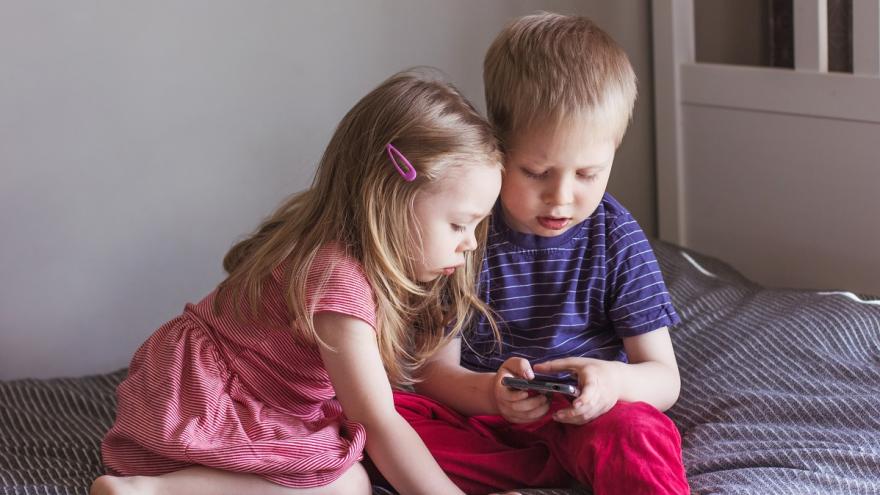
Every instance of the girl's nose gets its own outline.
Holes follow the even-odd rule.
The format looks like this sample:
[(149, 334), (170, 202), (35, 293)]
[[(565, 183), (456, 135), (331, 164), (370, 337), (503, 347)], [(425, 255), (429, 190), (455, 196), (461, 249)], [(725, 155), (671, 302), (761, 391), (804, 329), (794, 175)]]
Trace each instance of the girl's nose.
[(478, 246), (474, 231), (470, 231), (464, 240), (461, 245), (461, 251), (474, 251)]

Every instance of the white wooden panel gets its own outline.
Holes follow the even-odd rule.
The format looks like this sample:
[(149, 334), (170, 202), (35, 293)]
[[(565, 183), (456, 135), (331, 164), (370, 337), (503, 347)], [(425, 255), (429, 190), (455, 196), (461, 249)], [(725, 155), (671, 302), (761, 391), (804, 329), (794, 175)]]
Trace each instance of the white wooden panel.
[(880, 122), (880, 78), (836, 73), (804, 73), (783, 69), (759, 68), (703, 64), (687, 64), (681, 67), (682, 101), (688, 103), (747, 109), (871, 122)]
[(689, 246), (728, 261), (754, 280), (773, 286), (851, 290), (880, 295), (880, 124), (805, 117), (686, 104), (684, 111), (687, 183), (685, 206)]
[(658, 232), (661, 239), (684, 245), (687, 241), (683, 218), (682, 197), (685, 188), (683, 167), (683, 136), (681, 132), (680, 63), (694, 63), (693, 0), (653, 0), (652, 7), (654, 54), (655, 113), (658, 208)]
[(828, 43), (827, 0), (794, 0), (793, 5), (794, 29), (794, 47), (795, 69), (799, 71), (828, 72)]
[(853, 74), (880, 76), (880, 0), (853, 0)]

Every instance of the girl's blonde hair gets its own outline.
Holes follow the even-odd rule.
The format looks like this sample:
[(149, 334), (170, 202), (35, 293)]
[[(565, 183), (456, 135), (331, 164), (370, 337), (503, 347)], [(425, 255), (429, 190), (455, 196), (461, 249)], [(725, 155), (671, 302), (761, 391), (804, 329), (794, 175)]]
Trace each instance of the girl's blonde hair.
[[(221, 301), (231, 296), (234, 308), (245, 309), (250, 316), (260, 314), (263, 285), (275, 267), (288, 259), (287, 300), (293, 331), (308, 342), (319, 342), (313, 323), (313, 313), (307, 306), (306, 279), (318, 249), (332, 243), (360, 262), (376, 298), (378, 347), (392, 383), (405, 384), (415, 382), (414, 373), (437, 348), (456, 338), (469, 322), (475, 309), (485, 315), (495, 327), (488, 308), (475, 294), (475, 285), (481, 266), (487, 230), (486, 219), (477, 228), (478, 250), (465, 254), (466, 265), (450, 276), (427, 283), (415, 282), (414, 256), (418, 256), (420, 243), (412, 208), (418, 190), (436, 187), (436, 182), (457, 167), (488, 166), (501, 168), (500, 148), (489, 125), (455, 88), (424, 69), (396, 73), (365, 96), (342, 119), (323, 154), (311, 187), (287, 199), (251, 236), (233, 246), (222, 262), (229, 276), (219, 285), (215, 311), (219, 311)], [(394, 168), (385, 149), (390, 142), (406, 157), (417, 171), (416, 180), (407, 183)]]
[(496, 128), (503, 142), (509, 140), (513, 134), (536, 124), (558, 125), (573, 118), (583, 119), (597, 131), (609, 132), (619, 145), (630, 119), (637, 93), (636, 77), (626, 53), (607, 33), (586, 17), (542, 12), (515, 19), (500, 32), (489, 48), (484, 60), (484, 84), (489, 119)]

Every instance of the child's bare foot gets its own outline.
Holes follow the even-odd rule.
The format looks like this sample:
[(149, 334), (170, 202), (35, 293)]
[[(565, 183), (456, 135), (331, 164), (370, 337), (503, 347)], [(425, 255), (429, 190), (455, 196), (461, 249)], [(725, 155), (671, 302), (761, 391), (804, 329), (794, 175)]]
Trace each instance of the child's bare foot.
[(155, 478), (140, 476), (120, 477), (105, 475), (96, 479), (92, 484), (90, 490), (90, 495), (116, 495), (139, 494), (149, 494), (155, 491)]

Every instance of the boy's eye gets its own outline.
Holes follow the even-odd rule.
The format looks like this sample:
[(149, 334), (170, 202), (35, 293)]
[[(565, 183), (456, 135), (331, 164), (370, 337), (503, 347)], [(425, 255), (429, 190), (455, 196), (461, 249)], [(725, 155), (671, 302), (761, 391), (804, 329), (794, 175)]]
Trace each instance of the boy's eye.
[(525, 175), (530, 178), (537, 179), (545, 177), (548, 173), (545, 171), (540, 173), (536, 173), (524, 168), (522, 170)]
[(462, 225), (456, 224), (451, 224), (452, 229), (457, 232), (464, 232), (466, 229), (466, 227)]
[(584, 179), (591, 182), (597, 180), (598, 178), (598, 174), (578, 174), (580, 178)]

